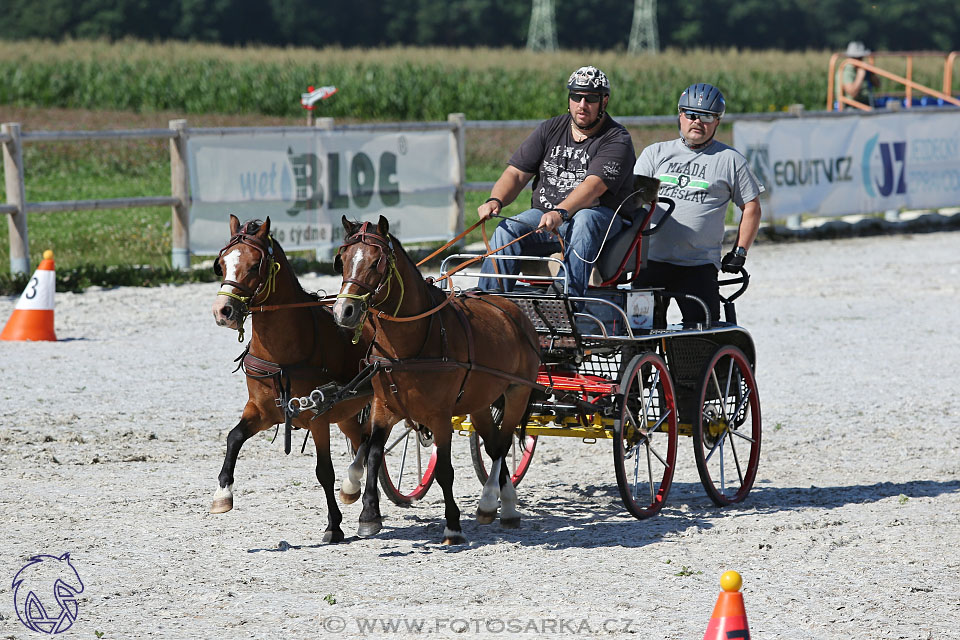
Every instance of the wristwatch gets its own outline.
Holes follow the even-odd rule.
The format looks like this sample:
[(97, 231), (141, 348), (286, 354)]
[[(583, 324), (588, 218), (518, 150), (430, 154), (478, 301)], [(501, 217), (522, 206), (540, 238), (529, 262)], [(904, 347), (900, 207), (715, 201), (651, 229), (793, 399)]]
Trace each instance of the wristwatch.
[(739, 246), (734, 249), (733, 254), (736, 256), (741, 257), (745, 257), (747, 256), (747, 252), (745, 248)]
[(572, 217), (568, 210), (561, 208), (555, 208), (551, 210), (557, 212), (560, 216), (563, 222), (568, 222)]

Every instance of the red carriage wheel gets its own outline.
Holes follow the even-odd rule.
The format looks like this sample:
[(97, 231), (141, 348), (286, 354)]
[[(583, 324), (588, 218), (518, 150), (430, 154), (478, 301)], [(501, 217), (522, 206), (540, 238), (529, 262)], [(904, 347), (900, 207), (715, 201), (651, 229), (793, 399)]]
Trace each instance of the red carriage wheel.
[[(511, 446), (505, 458), (510, 479), (515, 487), (519, 484), (530, 466), (537, 440), (536, 436), (527, 436), (522, 441), (519, 432), (515, 432)], [(489, 468), (491, 464), (483, 445), (482, 440), (476, 432), (470, 432), (470, 448), (475, 470), (481, 483), (485, 484), (489, 476)]]
[(693, 420), (694, 453), (701, 481), (708, 495), (716, 505), (722, 506), (741, 501), (747, 496), (755, 480), (759, 462), (761, 435), (760, 403), (752, 366), (743, 351), (730, 345), (718, 348), (704, 369), (699, 396), (699, 416)]
[(651, 352), (635, 355), (624, 371), (620, 387), (619, 414), (614, 423), (614, 457), (617, 480), (622, 500), (628, 511), (638, 519), (647, 518), (659, 512), (665, 503), (675, 471), (678, 443), (677, 415), (674, 388), (665, 361), (659, 356)]
[(437, 456), (432, 434), (426, 428), (409, 421), (405, 421), (395, 424), (386, 440), (383, 458), (379, 473), (380, 486), (389, 499), (396, 505), (405, 506), (424, 497), (434, 479)]

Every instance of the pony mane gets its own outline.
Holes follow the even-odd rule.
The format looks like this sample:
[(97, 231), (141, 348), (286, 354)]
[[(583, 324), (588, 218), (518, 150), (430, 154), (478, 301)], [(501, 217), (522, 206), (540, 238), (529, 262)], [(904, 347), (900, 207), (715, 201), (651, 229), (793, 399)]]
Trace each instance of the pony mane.
[(444, 297), (443, 291), (435, 284), (431, 282), (427, 282), (420, 271), (416, 263), (406, 251), (401, 242), (390, 232), (389, 237), (393, 243), (395, 253), (399, 253), (406, 261), (408, 261), (416, 272), (421, 275), (421, 280), (431, 299), (435, 302), (440, 299), (437, 296)]
[[(271, 233), (268, 238), (272, 241), (274, 259), (280, 266), (282, 270), (288, 271), (294, 284), (294, 295), (301, 296), (314, 300), (319, 300), (320, 296), (318, 294), (306, 291), (303, 287), (293, 269), (281, 245)], [(263, 221), (259, 219), (251, 219), (242, 224), (238, 233), (253, 235), (257, 233), (263, 225)]]

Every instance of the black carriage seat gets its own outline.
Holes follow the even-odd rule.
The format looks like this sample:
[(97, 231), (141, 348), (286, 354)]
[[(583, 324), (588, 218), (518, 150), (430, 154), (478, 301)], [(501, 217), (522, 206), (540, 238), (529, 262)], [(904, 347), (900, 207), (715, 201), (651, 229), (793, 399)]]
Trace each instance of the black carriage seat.
[(645, 268), (647, 259), (648, 243), (643, 240), (656, 232), (662, 227), (664, 221), (673, 213), (676, 204), (668, 198), (662, 198), (658, 201), (667, 207), (655, 228), (649, 226), (658, 207), (650, 204), (657, 195), (659, 187), (659, 179), (637, 175), (634, 184), (634, 193), (631, 197), (635, 199), (636, 207), (636, 216), (632, 225), (624, 229), (606, 243), (595, 265), (595, 275), (600, 277), (598, 287), (609, 287), (632, 282), (638, 277), (641, 269)]
[[(657, 207), (651, 205), (658, 192), (660, 183), (658, 179), (646, 176), (636, 175), (634, 181), (634, 189), (629, 198), (634, 200), (635, 218), (632, 225), (623, 229), (620, 233), (606, 241), (595, 265), (589, 286), (605, 288), (631, 282), (637, 278), (640, 270), (645, 267), (648, 243), (643, 241), (661, 228), (663, 221), (673, 213), (675, 203), (668, 198), (662, 198), (658, 201), (667, 208), (656, 227), (649, 226)], [(556, 275), (557, 267), (552, 264), (532, 260), (521, 263), (520, 272), (526, 277), (520, 281), (527, 284), (548, 284), (550, 275)], [(562, 254), (556, 253), (551, 257), (562, 260)]]

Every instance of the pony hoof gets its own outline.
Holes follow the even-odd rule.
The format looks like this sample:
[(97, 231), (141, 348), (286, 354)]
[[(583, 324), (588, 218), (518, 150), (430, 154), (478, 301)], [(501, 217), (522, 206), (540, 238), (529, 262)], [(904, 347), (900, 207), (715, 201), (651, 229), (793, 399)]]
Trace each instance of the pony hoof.
[(357, 491), (357, 492), (353, 494), (349, 494), (345, 492), (341, 489), (339, 494), (342, 504), (352, 504), (358, 500), (361, 495), (361, 491)]
[(325, 531), (322, 537), (322, 541), (324, 544), (339, 543), (344, 540), (344, 535), (342, 531), (338, 529), (336, 530)]
[(477, 523), (483, 525), (490, 524), (496, 519), (497, 511), (488, 512), (482, 510), (478, 508), (476, 513)]
[(377, 534), (382, 528), (382, 520), (379, 519), (371, 522), (360, 522), (357, 534), (360, 537), (371, 537)]
[(520, 527), (521, 517), (516, 517), (514, 518), (501, 518), (501, 527), (509, 529), (516, 529)]
[(230, 498), (218, 498), (214, 499), (209, 511), (212, 514), (224, 513), (233, 509), (233, 500), (231, 496)]
[(466, 544), (466, 540), (464, 536), (459, 534), (451, 534), (453, 535), (448, 535), (443, 539), (442, 544), (447, 545), (461, 545)]

